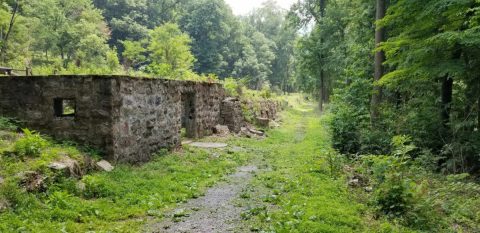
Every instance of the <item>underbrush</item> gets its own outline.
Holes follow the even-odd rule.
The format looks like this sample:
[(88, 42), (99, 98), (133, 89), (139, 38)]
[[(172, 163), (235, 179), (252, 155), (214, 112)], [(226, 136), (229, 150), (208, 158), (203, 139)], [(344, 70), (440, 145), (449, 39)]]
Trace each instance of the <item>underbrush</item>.
[(473, 178), (466, 174), (452, 175), (437, 174), (435, 169), (439, 158), (417, 147), (409, 136), (396, 136), (386, 145), (391, 153), (384, 155), (344, 155), (331, 148), (330, 131), (328, 127), (334, 117), (330, 114), (323, 115), (320, 120), (312, 110), (312, 105), (299, 104), (295, 109), (289, 109), (282, 118), (288, 119), (281, 129), (269, 132), (269, 137), (265, 141), (249, 145), (260, 149), (267, 167), (266, 171), (257, 175), (250, 188), (244, 191), (240, 198), (253, 199), (242, 216), (252, 231), (271, 232), (480, 232), (480, 187)]
[(478, 167), (479, 132), (471, 121), (460, 122), (454, 116), (447, 125), (442, 123), (435, 98), (410, 106), (400, 102), (395, 105), (383, 104), (380, 110), (381, 116), (371, 123), (369, 98), (371, 94), (362, 82), (358, 82), (335, 94), (327, 116), (329, 129), (332, 135), (332, 146), (341, 154), (345, 155), (346, 161), (344, 165), (348, 168), (345, 172), (359, 202), (367, 204), (374, 218), (382, 219), (405, 230), (425, 232), (480, 232), (480, 186), (478, 178), (467, 173), (475, 174)]
[(414, 158), (412, 157), (418, 148), (412, 143), (411, 138), (404, 136), (395, 136), (390, 146), (394, 149), (392, 154), (383, 156), (377, 155), (359, 156), (345, 163), (346, 168), (345, 172), (349, 178), (351, 187), (357, 194), (358, 201), (367, 204), (376, 219), (383, 219), (397, 226), (414, 231), (429, 232), (480, 232), (480, 185), (467, 174), (449, 175), (438, 174), (428, 168), (434, 168), (437, 162), (430, 153)]

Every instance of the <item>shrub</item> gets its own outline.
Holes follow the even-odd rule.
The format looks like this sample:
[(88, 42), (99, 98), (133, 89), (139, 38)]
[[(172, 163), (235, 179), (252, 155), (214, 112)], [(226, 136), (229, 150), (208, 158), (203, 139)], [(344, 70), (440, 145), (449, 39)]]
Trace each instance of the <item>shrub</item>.
[(7, 118), (1, 117), (0, 118), (0, 130), (7, 130), (12, 131), (17, 130), (18, 126), (16, 125), (18, 124), (15, 120)]
[(84, 195), (87, 198), (100, 198), (107, 197), (113, 195), (113, 192), (109, 186), (109, 185), (106, 180), (101, 177), (96, 176), (92, 175), (86, 175), (88, 176), (84, 176), (82, 180), (85, 184), (85, 188)]
[(240, 96), (239, 90), (241, 89), (241, 85), (233, 78), (226, 78), (223, 83), (224, 88), (228, 96), (232, 96), (235, 97)]
[(389, 218), (397, 218), (405, 225), (423, 230), (432, 229), (435, 227), (442, 227), (437, 212), (433, 209), (435, 198), (429, 198), (427, 189), (430, 184), (422, 181), (425, 177), (419, 179), (418, 175), (425, 176), (425, 171), (420, 171), (417, 163), (412, 160), (412, 155), (416, 153), (417, 147), (411, 142), (412, 138), (408, 136), (394, 136), (391, 143), (392, 155), (384, 156), (367, 156), (361, 157), (364, 171), (372, 178), (375, 189), (372, 198), (373, 203), (378, 215), (385, 215)]
[(404, 215), (410, 209), (412, 209), (413, 201), (413, 192), (414, 184), (410, 180), (405, 178), (401, 172), (393, 171), (389, 171), (385, 177), (385, 181), (380, 184), (375, 192), (374, 201), (378, 210), (383, 213), (390, 217), (400, 217)]
[(270, 85), (264, 85), (262, 88), (261, 92), (260, 90), (260, 96), (264, 98), (269, 99), (273, 97), (274, 93), (272, 93), (272, 91), (270, 87)]
[(364, 127), (360, 131), (360, 142), (361, 146), (360, 149), (360, 153), (365, 154), (389, 154), (391, 151), (391, 147), (390, 142), (392, 137), (387, 130), (381, 130), (373, 129), (369, 127)]
[(336, 108), (334, 111), (334, 115), (331, 120), (332, 138), (334, 148), (345, 154), (353, 154), (358, 152), (360, 148), (359, 123), (358, 121), (353, 120), (354, 116), (356, 115), (353, 109), (345, 105), (336, 106)]
[(331, 150), (327, 150), (323, 153), (325, 154), (324, 158), (328, 164), (328, 169), (332, 178), (336, 178), (340, 177), (342, 170), (344, 167), (345, 163), (345, 159), (344, 155), (341, 154), (334, 150), (330, 149)]
[(36, 157), (40, 155), (43, 149), (47, 147), (48, 145), (48, 141), (43, 138), (39, 134), (34, 131), (30, 131), (29, 129), (23, 129), (24, 135), (25, 136), (21, 138), (15, 142), (14, 147), (14, 152), (18, 155), (23, 156), (27, 156)]

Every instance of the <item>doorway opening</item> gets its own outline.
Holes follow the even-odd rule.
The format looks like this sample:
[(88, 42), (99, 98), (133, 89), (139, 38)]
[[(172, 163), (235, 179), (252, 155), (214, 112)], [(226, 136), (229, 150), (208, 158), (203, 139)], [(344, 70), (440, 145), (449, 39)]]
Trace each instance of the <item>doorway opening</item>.
[(195, 93), (190, 92), (188, 93), (183, 93), (182, 96), (182, 132), (181, 130), (182, 137), (190, 138), (194, 138), (197, 136), (196, 133), (196, 120), (195, 97)]

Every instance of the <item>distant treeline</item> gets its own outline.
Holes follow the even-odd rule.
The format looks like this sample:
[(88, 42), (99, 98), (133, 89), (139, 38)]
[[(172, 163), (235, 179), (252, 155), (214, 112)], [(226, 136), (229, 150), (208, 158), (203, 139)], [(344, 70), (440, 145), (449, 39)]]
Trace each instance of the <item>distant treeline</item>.
[(125, 73), (158, 76), (173, 78), (194, 78), (198, 75), (213, 75), (222, 79), (227, 77), (242, 78), (251, 88), (258, 89), (274, 87), (278, 90), (292, 90), (294, 85), (294, 66), (293, 51), (298, 29), (286, 19), (287, 11), (276, 5), (274, 1), (267, 2), (246, 16), (238, 17), (233, 15), (229, 6), (222, 0), (162, 0), (140, 1), (116, 0), (0, 0), (0, 65), (19, 68), (32, 67), (34, 74), (73, 73)]

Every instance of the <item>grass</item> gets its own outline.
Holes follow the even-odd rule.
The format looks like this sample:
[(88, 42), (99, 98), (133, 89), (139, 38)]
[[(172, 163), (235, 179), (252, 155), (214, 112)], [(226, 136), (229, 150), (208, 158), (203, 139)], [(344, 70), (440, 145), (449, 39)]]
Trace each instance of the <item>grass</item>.
[[(291, 108), (283, 113), (283, 123), (280, 129), (269, 132), (269, 137), (263, 141), (248, 142), (248, 146), (260, 150), (263, 165), (267, 167), (255, 179), (249, 186), (250, 193), (242, 192), (241, 197), (249, 196), (249, 200), (239, 202), (248, 209), (241, 215), (245, 221), (244, 225), (252, 231), (285, 233), (290, 232), (447, 232), (478, 232), (480, 224), (480, 202), (479, 185), (461, 175), (446, 176), (429, 172), (421, 165), (410, 164), (408, 170), (413, 175), (412, 182), (416, 182), (417, 189), (411, 191), (414, 197), (412, 208), (408, 210), (408, 215), (400, 218), (392, 218), (379, 212), (375, 202), (376, 190), (368, 191), (363, 187), (354, 188), (347, 185), (352, 174), (350, 170), (363, 169), (357, 160), (350, 160), (345, 156), (339, 154), (331, 148), (331, 140), (328, 127), (330, 114), (320, 116), (315, 105), (306, 103), (298, 97), (290, 96), (289, 101)], [(372, 181), (373, 177), (366, 172), (365, 176)], [(374, 169), (370, 166), (367, 170)]]
[[(281, 115), (282, 127), (267, 131), (268, 137), (263, 140), (231, 137), (227, 138), (209, 138), (203, 140), (225, 142), (231, 146), (224, 150), (209, 150), (197, 149), (186, 146), (183, 151), (173, 153), (160, 151), (152, 162), (139, 166), (118, 166), (113, 172), (107, 173), (98, 172), (87, 175), (80, 180), (62, 177), (55, 180), (44, 193), (28, 193), (19, 188), (14, 174), (27, 170), (39, 170), (48, 173), (47, 164), (65, 153), (77, 159), (86, 154), (73, 146), (51, 142), (37, 157), (14, 157), (10, 152), (21, 136), (13, 131), (14, 127), (0, 132), (0, 176), (8, 178), (0, 188), (0, 200), (7, 199), (12, 206), (9, 210), (0, 214), (0, 232), (141, 232), (146, 224), (160, 219), (178, 204), (203, 195), (207, 189), (242, 165), (255, 163), (259, 170), (252, 181), (238, 195), (235, 205), (246, 207), (245, 211), (241, 214), (243, 229), (265, 232), (409, 232), (456, 232), (450, 229), (468, 229), (462, 232), (477, 232), (479, 219), (478, 204), (480, 199), (478, 195), (479, 186), (456, 179), (447, 182), (443, 176), (421, 175), (425, 195), (430, 201), (421, 200), (425, 209), (442, 209), (442, 214), (431, 215), (447, 227), (440, 226), (437, 231), (405, 227), (400, 221), (376, 214), (372, 201), (372, 193), (367, 193), (361, 188), (352, 188), (347, 185), (349, 173), (344, 170), (345, 165), (356, 167), (355, 161), (350, 161), (332, 150), (329, 132), (327, 127), (328, 115), (320, 116), (314, 104), (307, 103), (298, 95), (286, 96), (290, 107)], [(179, 217), (190, 214), (182, 211), (174, 213)], [(448, 227), (453, 225), (460, 226), (456, 228)]]
[[(373, 219), (369, 207), (364, 203), (358, 202), (356, 196), (348, 187), (346, 178), (341, 170), (342, 166), (333, 166), (331, 156), (336, 153), (331, 149), (330, 137), (324, 121), (326, 117), (321, 117), (314, 104), (308, 104), (296, 96), (290, 96), (289, 101), (291, 108), (282, 114), (283, 123), (281, 129), (269, 131), (269, 137), (263, 141), (247, 142), (249, 146), (261, 152), (263, 163), (267, 168), (262, 173), (258, 174), (250, 186), (254, 187), (252, 193), (242, 193), (241, 197), (258, 197), (253, 200), (242, 201), (242, 205), (247, 206), (247, 210), (242, 215), (246, 225), (251, 231), (272, 232), (384, 232), (408, 232), (408, 230), (382, 220)], [(238, 144), (246, 146), (243, 141), (239, 140)]]
[[(54, 175), (47, 165), (65, 155), (78, 159), (87, 154), (72, 146), (56, 143), (50, 140), (47, 147), (42, 149), (39, 155), (32, 157), (19, 156), (14, 153), (17, 142), (25, 138), (13, 131), (2, 131), (2, 138), (0, 145), (0, 176), (5, 177), (5, 182), (0, 187), (0, 200), (7, 200), (10, 206), (7, 211), (0, 213), (0, 232), (90, 232), (139, 232), (150, 218), (162, 218), (164, 212), (177, 204), (203, 195), (206, 189), (212, 186), (226, 175), (234, 171), (236, 167), (245, 164), (251, 155), (241, 152), (234, 152), (226, 150), (211, 151), (187, 147), (181, 152), (173, 153), (161, 151), (152, 162), (141, 166), (120, 165), (112, 173), (98, 172), (84, 176), (81, 180)], [(38, 171), (50, 178), (47, 190), (35, 193), (30, 193), (20, 188), (18, 174), (24, 171)]]

